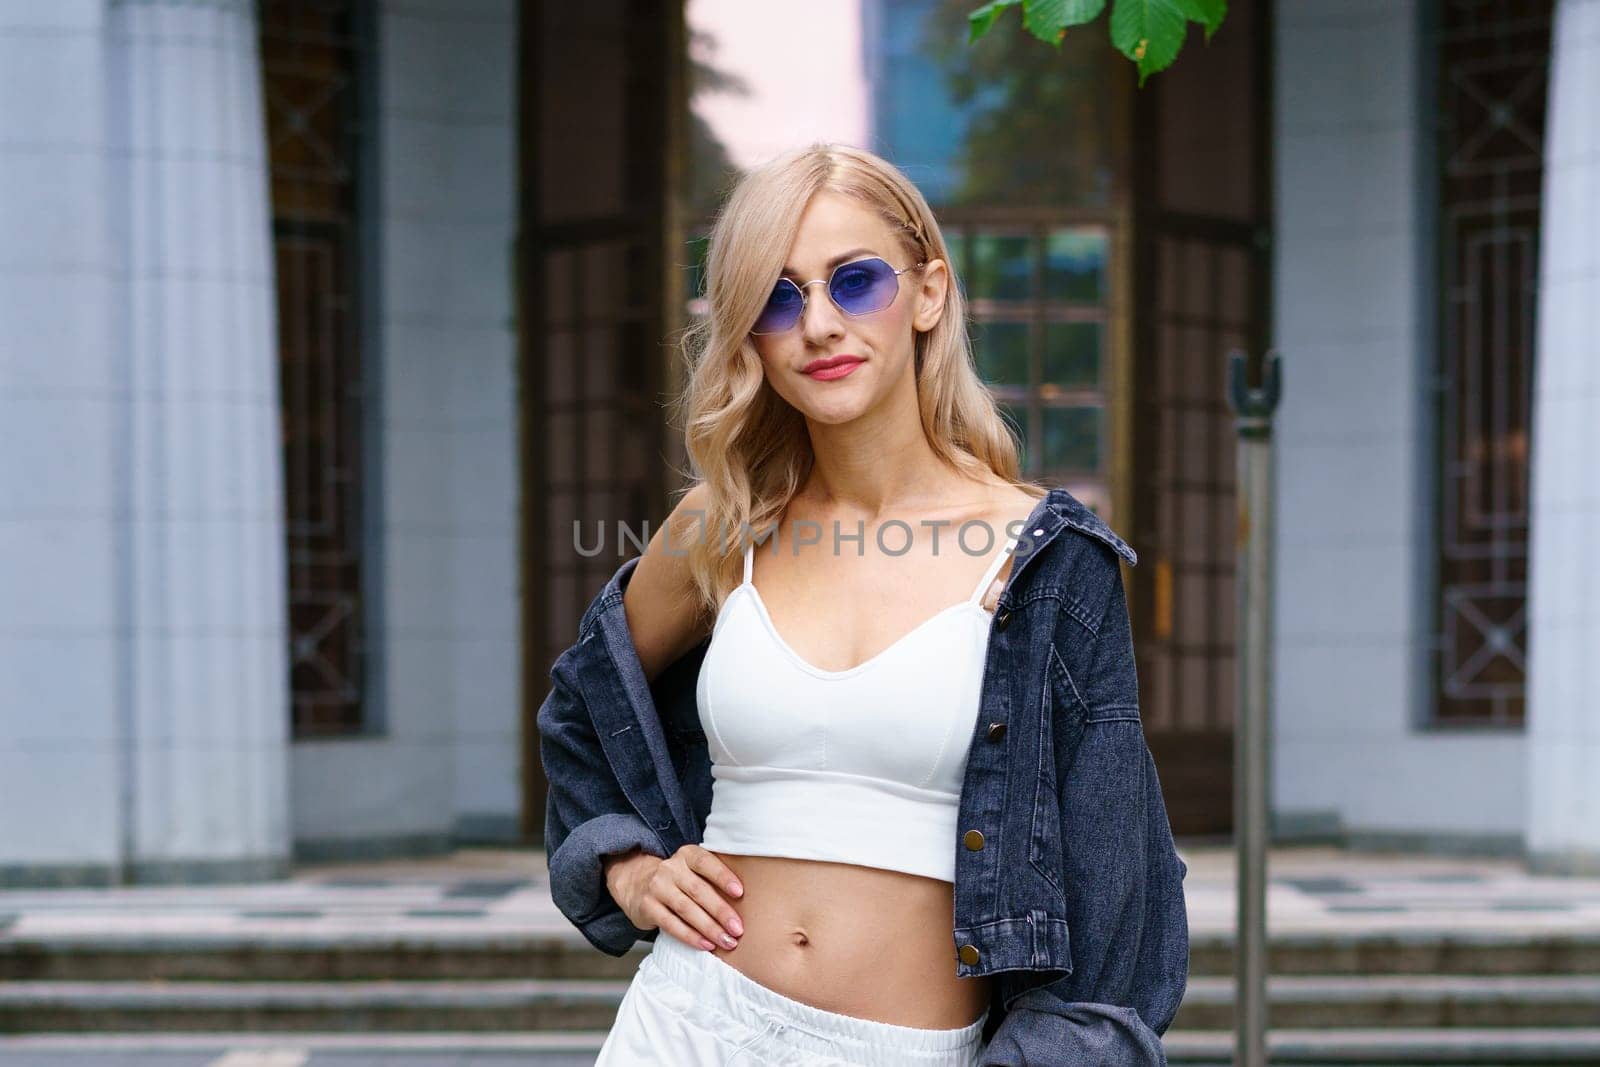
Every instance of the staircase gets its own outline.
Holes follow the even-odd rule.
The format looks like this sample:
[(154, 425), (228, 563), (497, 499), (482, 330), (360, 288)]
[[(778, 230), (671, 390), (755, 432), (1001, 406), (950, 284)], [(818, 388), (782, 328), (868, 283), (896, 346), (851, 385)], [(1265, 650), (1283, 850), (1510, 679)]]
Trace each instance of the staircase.
[[(284, 937), (268, 940), (195, 935), (40, 942), (0, 937), (0, 1033), (149, 1033), (492, 1034), (525, 1038), (527, 1047), (592, 1052), (609, 1024), (645, 947), (619, 960), (598, 953), (574, 934), (465, 932), (458, 936)], [(1421, 934), (1335, 933), (1273, 937), (1269, 981), (1272, 1062), (1301, 1064), (1600, 1064), (1600, 934), (1515, 935), (1496, 931)], [(1173, 1064), (1222, 1064), (1232, 1060), (1232, 939), (1196, 936), (1191, 941), (1191, 981), (1184, 1003), (1165, 1040)]]

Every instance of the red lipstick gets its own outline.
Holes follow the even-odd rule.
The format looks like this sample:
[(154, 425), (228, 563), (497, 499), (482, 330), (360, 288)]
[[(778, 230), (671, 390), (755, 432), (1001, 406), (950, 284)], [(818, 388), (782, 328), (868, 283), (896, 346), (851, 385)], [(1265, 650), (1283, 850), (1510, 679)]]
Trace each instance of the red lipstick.
[(865, 361), (862, 357), (849, 354), (815, 359), (806, 364), (801, 372), (818, 380), (833, 380), (845, 377), (860, 363)]

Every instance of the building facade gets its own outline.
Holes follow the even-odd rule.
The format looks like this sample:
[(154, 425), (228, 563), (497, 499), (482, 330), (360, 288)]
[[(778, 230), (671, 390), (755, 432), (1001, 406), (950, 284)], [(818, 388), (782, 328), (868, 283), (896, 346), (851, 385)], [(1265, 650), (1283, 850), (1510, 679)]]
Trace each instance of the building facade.
[(1235, 446), (1222, 381), (1229, 352), (1280, 352), (1286, 386), (1276, 420), (1272, 790), (1275, 840), (1518, 855), (1545, 871), (1600, 870), (1600, 371), (1581, 317), (1600, 289), (1600, 0), (1240, 0), (1209, 44), (1195, 30), (1175, 66), (1139, 87), (1098, 22), (1051, 51), (1008, 23), (968, 50), (962, 2), (838, 0), (807, 21), (808, 45), (838, 59), (827, 113), (807, 113), (807, 76), (771, 53), (774, 12), (718, 0), (557, 5), (528, 0), (21, 0), (0, 17), (0, 795), (0, 884), (274, 878), (296, 858), (408, 854), (479, 842), (537, 843), (544, 787), (533, 723), (548, 666), (618, 557), (574, 552), (573, 520), (659, 523), (686, 466), (662, 404), (682, 378), (672, 339), (697, 308), (700, 239), (726, 181), (778, 144), (824, 137), (858, 142), (900, 163), (934, 203), (968, 293), (978, 365), (1020, 435), (1030, 475), (1067, 487), (1106, 515), (1141, 554), (1129, 577), (1145, 722), (1180, 843), (1231, 834)]

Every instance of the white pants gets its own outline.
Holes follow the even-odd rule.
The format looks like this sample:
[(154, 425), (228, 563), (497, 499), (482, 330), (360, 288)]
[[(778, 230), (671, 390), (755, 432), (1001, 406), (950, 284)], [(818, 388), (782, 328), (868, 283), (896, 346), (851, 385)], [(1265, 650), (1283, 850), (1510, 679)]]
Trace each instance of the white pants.
[(828, 1011), (791, 999), (751, 979), (712, 952), (693, 948), (660, 931), (624, 995), (614, 1024), (599, 1053), (596, 1067), (634, 1067), (645, 1064), (679, 1067), (901, 1067), (972, 1067), (980, 1061), (982, 1030), (989, 1014), (959, 1029), (922, 1029), (867, 1020)]

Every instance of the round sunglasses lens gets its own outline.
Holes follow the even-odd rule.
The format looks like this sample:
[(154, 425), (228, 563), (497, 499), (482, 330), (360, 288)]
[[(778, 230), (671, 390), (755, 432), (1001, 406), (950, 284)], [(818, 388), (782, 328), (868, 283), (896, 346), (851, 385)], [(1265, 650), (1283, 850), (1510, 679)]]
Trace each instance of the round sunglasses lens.
[(898, 279), (892, 267), (882, 260), (874, 258), (843, 265), (833, 275), (828, 289), (839, 306), (849, 314), (862, 315), (881, 310), (891, 303), (898, 290)]

